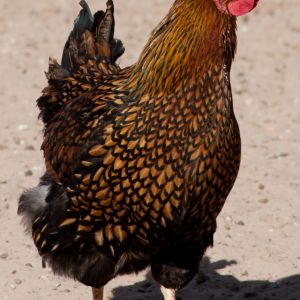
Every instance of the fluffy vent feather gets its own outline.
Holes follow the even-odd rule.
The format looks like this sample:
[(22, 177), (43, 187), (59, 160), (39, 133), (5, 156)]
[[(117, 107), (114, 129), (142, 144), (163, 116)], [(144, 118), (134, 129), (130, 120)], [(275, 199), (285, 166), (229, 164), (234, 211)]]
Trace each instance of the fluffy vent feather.
[(19, 199), (18, 214), (22, 216), (22, 223), (24, 224), (26, 232), (30, 235), (32, 232), (32, 224), (35, 217), (39, 214), (46, 208), (47, 204), (46, 199), (49, 192), (51, 183), (45, 179), (45, 175), (41, 180), (40, 184), (38, 186), (23, 192)]

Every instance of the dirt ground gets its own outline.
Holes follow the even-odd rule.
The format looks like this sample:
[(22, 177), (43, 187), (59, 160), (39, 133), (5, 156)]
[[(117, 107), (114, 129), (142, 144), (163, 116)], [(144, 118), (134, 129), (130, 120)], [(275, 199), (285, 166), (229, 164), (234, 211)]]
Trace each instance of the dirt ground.
[[(203, 273), (179, 294), (183, 300), (230, 299), (300, 299), (300, 106), (300, 4), (299, 0), (261, 0), (258, 8), (250, 15), (239, 19), (238, 25), (239, 47), (232, 74), (235, 111), (240, 125), (243, 144), (242, 164), (237, 182), (219, 218), (214, 248), (208, 250), (202, 266)], [(30, 238), (25, 236), (16, 212), (18, 197), (23, 189), (34, 186), (44, 169), (42, 155), (39, 150), (42, 134), (35, 101), (46, 82), (43, 72), (47, 69), (48, 56), (60, 57), (62, 48), (78, 9), (77, 1), (58, 0), (28, 1), (0, 0), (1, 15), (0, 20), (0, 126), (1, 130), (0, 143), (1, 168), (0, 173), (0, 300), (90, 299), (90, 289), (68, 279), (53, 276), (49, 269), (42, 269), (41, 261)], [(136, 60), (151, 30), (168, 10), (172, 0), (116, 0), (117, 36), (123, 40), (127, 50), (120, 62), (122, 67)], [(158, 287), (145, 271), (137, 276), (119, 277), (108, 284), (104, 299), (123, 300), (133, 300), (160, 299)], [(93, 10), (104, 6), (104, 0), (89, 0)]]

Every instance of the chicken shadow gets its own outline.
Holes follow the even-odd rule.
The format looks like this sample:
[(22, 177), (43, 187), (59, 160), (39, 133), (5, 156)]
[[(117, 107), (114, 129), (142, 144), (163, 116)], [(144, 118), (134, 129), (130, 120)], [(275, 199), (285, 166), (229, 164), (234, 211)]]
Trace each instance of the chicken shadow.
[[(204, 257), (199, 273), (193, 281), (186, 287), (178, 293), (177, 299), (180, 300), (230, 300), (250, 299), (267, 300), (296, 300), (300, 299), (300, 274), (280, 279), (274, 282), (263, 280), (241, 281), (230, 275), (220, 275), (217, 271), (229, 266), (238, 263), (234, 261), (221, 260), (217, 262), (211, 263), (207, 257)], [(144, 281), (136, 283), (132, 285), (120, 287), (113, 289), (113, 296), (110, 300), (163, 300), (159, 287), (152, 277), (151, 272), (148, 272)]]

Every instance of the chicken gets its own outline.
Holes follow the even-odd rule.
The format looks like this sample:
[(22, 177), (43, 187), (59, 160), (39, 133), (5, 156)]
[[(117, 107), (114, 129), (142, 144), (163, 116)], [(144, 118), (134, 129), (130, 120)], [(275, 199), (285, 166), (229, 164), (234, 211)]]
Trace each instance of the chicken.
[(216, 229), (216, 219), (233, 185), (238, 173), (241, 149), (239, 129), (234, 115), (230, 82), (230, 70), (236, 47), (236, 16), (250, 12), (257, 4), (258, 0), (176, 0), (170, 11), (154, 31), (136, 64), (121, 70), (115, 61), (125, 52), (122, 42), (114, 38), (114, 11), (113, 2), (108, 0), (106, 12), (99, 11), (93, 17), (86, 2), (81, 1), (82, 8), (64, 49), (61, 64), (51, 58), (47, 76), (49, 84), (37, 102), (44, 125), (44, 140), (42, 146), (47, 171), (36, 188), (24, 192), (20, 198), (18, 211), (23, 217), (44, 263), (50, 266), (55, 273), (73, 278), (93, 288), (94, 300), (103, 299), (103, 286), (115, 276), (140, 271), (150, 266), (153, 276), (160, 285), (165, 299), (175, 299), (176, 291), (185, 286), (197, 273), (200, 261), (207, 248), (213, 244), (213, 236)]

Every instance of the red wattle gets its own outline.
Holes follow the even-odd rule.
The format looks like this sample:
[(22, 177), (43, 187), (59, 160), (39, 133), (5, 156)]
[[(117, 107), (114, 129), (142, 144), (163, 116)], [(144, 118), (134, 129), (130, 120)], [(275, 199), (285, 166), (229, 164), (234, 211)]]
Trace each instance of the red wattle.
[(248, 13), (255, 8), (259, 0), (234, 0), (228, 4), (228, 10), (232, 15), (236, 16), (240, 16)]

